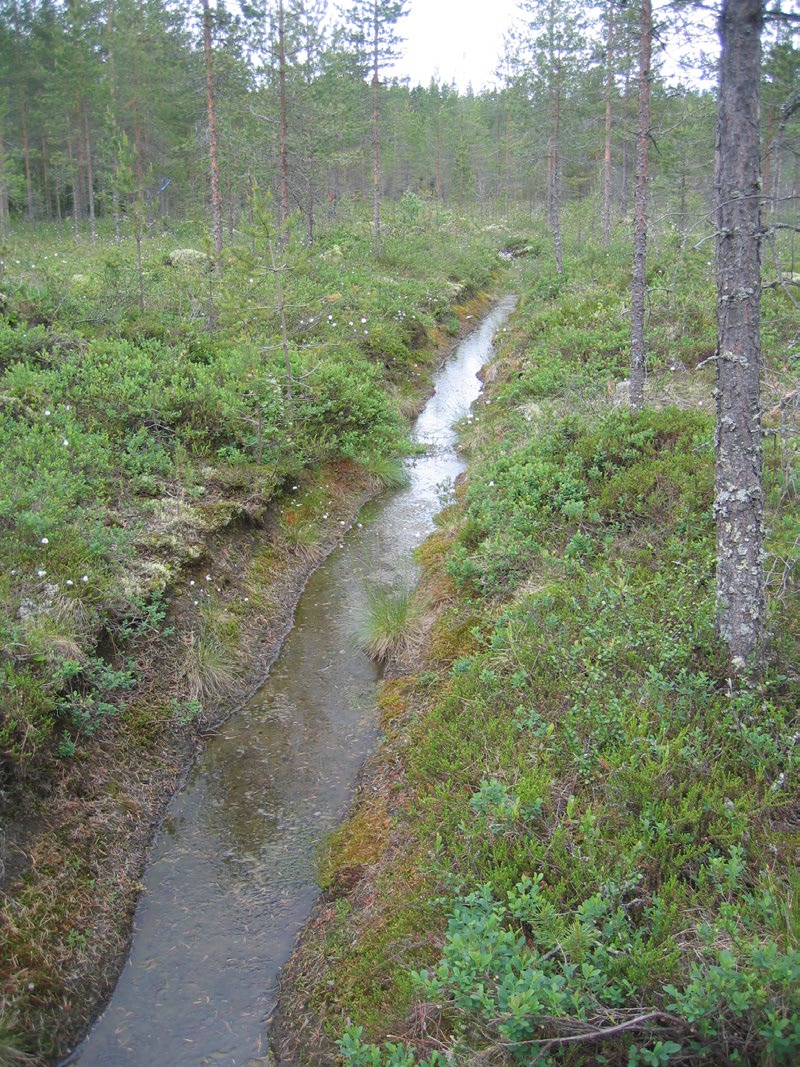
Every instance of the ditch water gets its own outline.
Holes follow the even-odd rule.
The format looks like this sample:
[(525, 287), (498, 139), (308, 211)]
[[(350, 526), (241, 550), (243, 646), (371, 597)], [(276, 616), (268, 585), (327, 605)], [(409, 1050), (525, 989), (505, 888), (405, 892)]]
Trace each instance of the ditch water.
[(298, 605), (294, 625), (266, 681), (250, 700), (212, 736), (182, 790), (176, 795), (154, 844), (137, 913), (131, 953), (109, 1004), (82, 1045), (64, 1062), (89, 1067), (253, 1067), (268, 1060), (267, 1020), (275, 1004), (279, 973), (317, 896), (315, 861), (322, 840), (341, 820), (352, 800), (358, 770), (379, 739), (374, 707), (379, 671), (355, 645), (353, 634), (367, 610), (369, 589), (376, 586), (409, 587), (417, 578), (413, 550), (432, 530), (443, 496), (465, 466), (456, 453), (454, 423), (466, 413), (482, 389), (477, 373), (492, 355), (492, 338), (511, 313), (515, 299), (507, 297), (464, 339), (436, 379), (436, 391), (415, 423), (414, 438), (428, 446), (425, 454), (408, 460), (410, 486), (366, 505), (353, 528), (310, 579)]

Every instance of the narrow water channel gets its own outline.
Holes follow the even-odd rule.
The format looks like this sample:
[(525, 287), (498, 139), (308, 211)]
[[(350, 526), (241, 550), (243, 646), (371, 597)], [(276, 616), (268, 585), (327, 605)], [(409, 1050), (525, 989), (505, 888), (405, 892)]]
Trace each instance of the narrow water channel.
[(367, 591), (375, 585), (410, 586), (417, 576), (412, 550), (433, 530), (433, 519), (463, 465), (455, 450), (454, 422), (465, 415), (482, 388), (476, 374), (492, 354), (492, 339), (514, 306), (508, 297), (463, 341), (437, 378), (436, 391), (415, 424), (415, 438), (428, 446), (425, 454), (408, 461), (410, 485), (363, 508), (359, 521), (310, 580), (298, 606), (294, 625), (263, 687), (210, 740), (182, 790), (176, 796), (154, 845), (136, 920), (132, 950), (109, 1005), (84, 1042), (66, 1062), (84, 1067), (253, 1067), (267, 1055), (267, 1019), (274, 1006), (278, 975), (317, 896), (314, 860), (323, 837), (340, 821), (352, 798), (359, 766), (378, 741), (374, 707), (378, 671), (356, 646), (352, 636), (367, 608)]

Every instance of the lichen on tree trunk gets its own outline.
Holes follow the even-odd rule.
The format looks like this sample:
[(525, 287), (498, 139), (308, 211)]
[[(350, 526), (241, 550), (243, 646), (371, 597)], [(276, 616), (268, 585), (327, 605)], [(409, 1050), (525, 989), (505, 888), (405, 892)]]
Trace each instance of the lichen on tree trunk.
[(715, 518), (717, 525), (717, 623), (720, 636), (727, 643), (734, 671), (741, 671), (758, 651), (764, 625), (765, 603), (763, 563), (763, 489), (760, 396), (760, 274), (761, 206), (759, 110), (762, 11), (761, 0), (726, 0), (718, 25), (722, 45), (716, 151), (718, 318)]

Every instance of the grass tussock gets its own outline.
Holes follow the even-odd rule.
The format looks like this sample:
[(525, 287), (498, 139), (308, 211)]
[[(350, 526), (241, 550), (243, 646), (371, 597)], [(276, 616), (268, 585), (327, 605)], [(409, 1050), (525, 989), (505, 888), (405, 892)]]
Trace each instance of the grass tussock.
[(188, 634), (183, 672), (189, 699), (204, 704), (218, 701), (235, 689), (239, 676), (236, 645), (225, 637), (213, 623), (201, 621), (200, 625)]
[(365, 462), (365, 468), (369, 474), (382, 489), (389, 490), (397, 490), (405, 488), (410, 484), (410, 475), (406, 466), (400, 458), (392, 457), (374, 457)]
[(413, 652), (420, 640), (423, 612), (413, 589), (396, 590), (389, 588), (379, 588), (371, 591), (368, 598), (368, 613), (357, 633), (357, 639), (360, 646), (369, 657), (379, 663), (386, 663), (390, 660), (403, 658)]
[(280, 526), (282, 540), (292, 553), (312, 563), (320, 562), (324, 557), (325, 552), (322, 542), (322, 533), (318, 520), (313, 517), (302, 517), (290, 511), (281, 521)]
[(36, 1057), (21, 1046), (20, 1029), (20, 1021), (13, 1012), (8, 1009), (5, 1001), (0, 1001), (0, 1067), (32, 1067), (37, 1062)]

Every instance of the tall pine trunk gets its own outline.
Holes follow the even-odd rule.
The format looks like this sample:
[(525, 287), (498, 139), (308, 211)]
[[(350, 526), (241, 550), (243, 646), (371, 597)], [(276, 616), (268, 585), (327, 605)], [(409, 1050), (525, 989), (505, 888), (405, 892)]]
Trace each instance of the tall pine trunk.
[(139, 19), (140, 15), (139, 0), (135, 0), (135, 13), (133, 43), (131, 62), (133, 97), (131, 103), (134, 119), (135, 176), (136, 182), (137, 209), (143, 220), (144, 214), (144, 152), (141, 110), (139, 63), (138, 44), (141, 32)]
[(647, 237), (647, 191), (649, 164), (650, 109), (650, 77), (652, 38), (652, 15), (651, 0), (641, 0), (640, 19), (640, 42), (637, 137), (633, 265), (631, 311), (630, 407), (633, 414), (640, 412), (643, 402), (645, 371), (645, 344), (644, 340)]
[(373, 154), (373, 226), (376, 245), (380, 242), (381, 224), (381, 157), (380, 134), (380, 116), (379, 41), (379, 25), (377, 1), (374, 10), (373, 33), (373, 56), (372, 101), (373, 106), (372, 119)]
[(288, 132), (286, 82), (287, 71), (286, 63), (285, 22), (284, 0), (279, 0), (278, 19), (279, 83), (280, 143), (279, 147), (280, 163), (280, 211), (284, 242), (288, 240), (288, 225), (290, 210), (288, 172)]
[(22, 141), (23, 145), (24, 166), (26, 187), (27, 216), (30, 224), (34, 219), (34, 199), (31, 164), (26, 101), (23, 87), (20, 104)]
[(77, 167), (75, 163), (72, 138), (69, 117), (67, 117), (66, 124), (68, 132), (67, 146), (68, 148), (69, 172), (71, 177), (72, 189), (72, 212), (73, 228), (76, 239), (79, 237), (79, 212), (78, 189), (78, 178)]
[(28, 222), (32, 224), (34, 219), (34, 201), (28, 124), (27, 103), (26, 91), (24, 79), (26, 65), (23, 57), (21, 45), (20, 13), (18, 3), (14, 0), (12, 8), (12, 13), (14, 29), (14, 51), (19, 97), (19, 101), (26, 193), (27, 214)]
[[(627, 217), (629, 208), (630, 162), (630, 145), (627, 133), (623, 132), (621, 148), (620, 210), (623, 219)], [(623, 119), (622, 126), (624, 131), (629, 126), (630, 112), (630, 76), (627, 67), (624, 77), (624, 84), (622, 102)]]
[(116, 141), (117, 122), (116, 115), (116, 72), (114, 42), (114, 15), (113, 0), (106, 0), (106, 30), (105, 43), (109, 74), (108, 80), (112, 122), (115, 136), (115, 145), (111, 160), (112, 203), (112, 215), (114, 224), (115, 242), (118, 246), (121, 242), (121, 212), (118, 180), (119, 162)]
[(4, 234), (9, 217), (9, 203), (5, 172), (5, 154), (2, 124), (0, 124), (0, 235)]
[(221, 267), (221, 260), (223, 241), (222, 201), (221, 196), (214, 75), (212, 57), (212, 34), (211, 13), (208, 0), (203, 0), (204, 55), (205, 80), (209, 144), (210, 172), (210, 187), (213, 225), (214, 263), (215, 273), (219, 274)]
[[(550, 152), (551, 188), (550, 192), (551, 214), (551, 224), (553, 235), (557, 272), (560, 276), (563, 272), (563, 258), (560, 209), (561, 203), (560, 156), (561, 91), (559, 79), (555, 88), (553, 108)], [(556, 77), (560, 79), (560, 73)]]
[(45, 215), (48, 219), (53, 217), (51, 190), (51, 181), (49, 159), (49, 149), (46, 131), (43, 130), (41, 135), (42, 155), (43, 193)]
[(380, 241), (381, 227), (381, 164), (380, 141), (379, 82), (379, 77), (376, 58), (376, 64), (373, 75), (372, 86), (373, 108), (372, 124), (373, 142), (373, 226), (376, 242)]
[(86, 166), (87, 209), (90, 225), (90, 232), (93, 240), (97, 239), (95, 210), (94, 187), (94, 179), (92, 159), (92, 153), (88, 117), (88, 113), (85, 98), (82, 102), (84, 146)]
[(725, 0), (719, 23), (721, 50), (716, 146), (717, 310), (718, 323), (715, 517), (717, 526), (717, 623), (720, 636), (727, 644), (733, 670), (739, 673), (758, 651), (764, 625), (765, 603), (763, 559), (763, 499), (760, 391), (760, 257), (761, 253), (760, 94), (762, 0)]
[(309, 154), (308, 165), (308, 174), (306, 184), (306, 242), (308, 247), (312, 247), (315, 239), (315, 192), (314, 173), (316, 162), (314, 151)]
[(81, 115), (76, 112), (75, 142), (76, 150), (76, 159), (73, 197), (75, 210), (74, 212), (76, 219), (82, 221), (85, 216), (85, 172), (86, 168), (85, 157), (85, 144), (81, 130)]
[(608, 247), (610, 243), (611, 195), (612, 160), (611, 145), (612, 123), (612, 94), (614, 81), (613, 74), (614, 44), (614, 0), (607, 0), (607, 42), (605, 94), (605, 131), (604, 154), (603, 189), (603, 235), (604, 247)]

